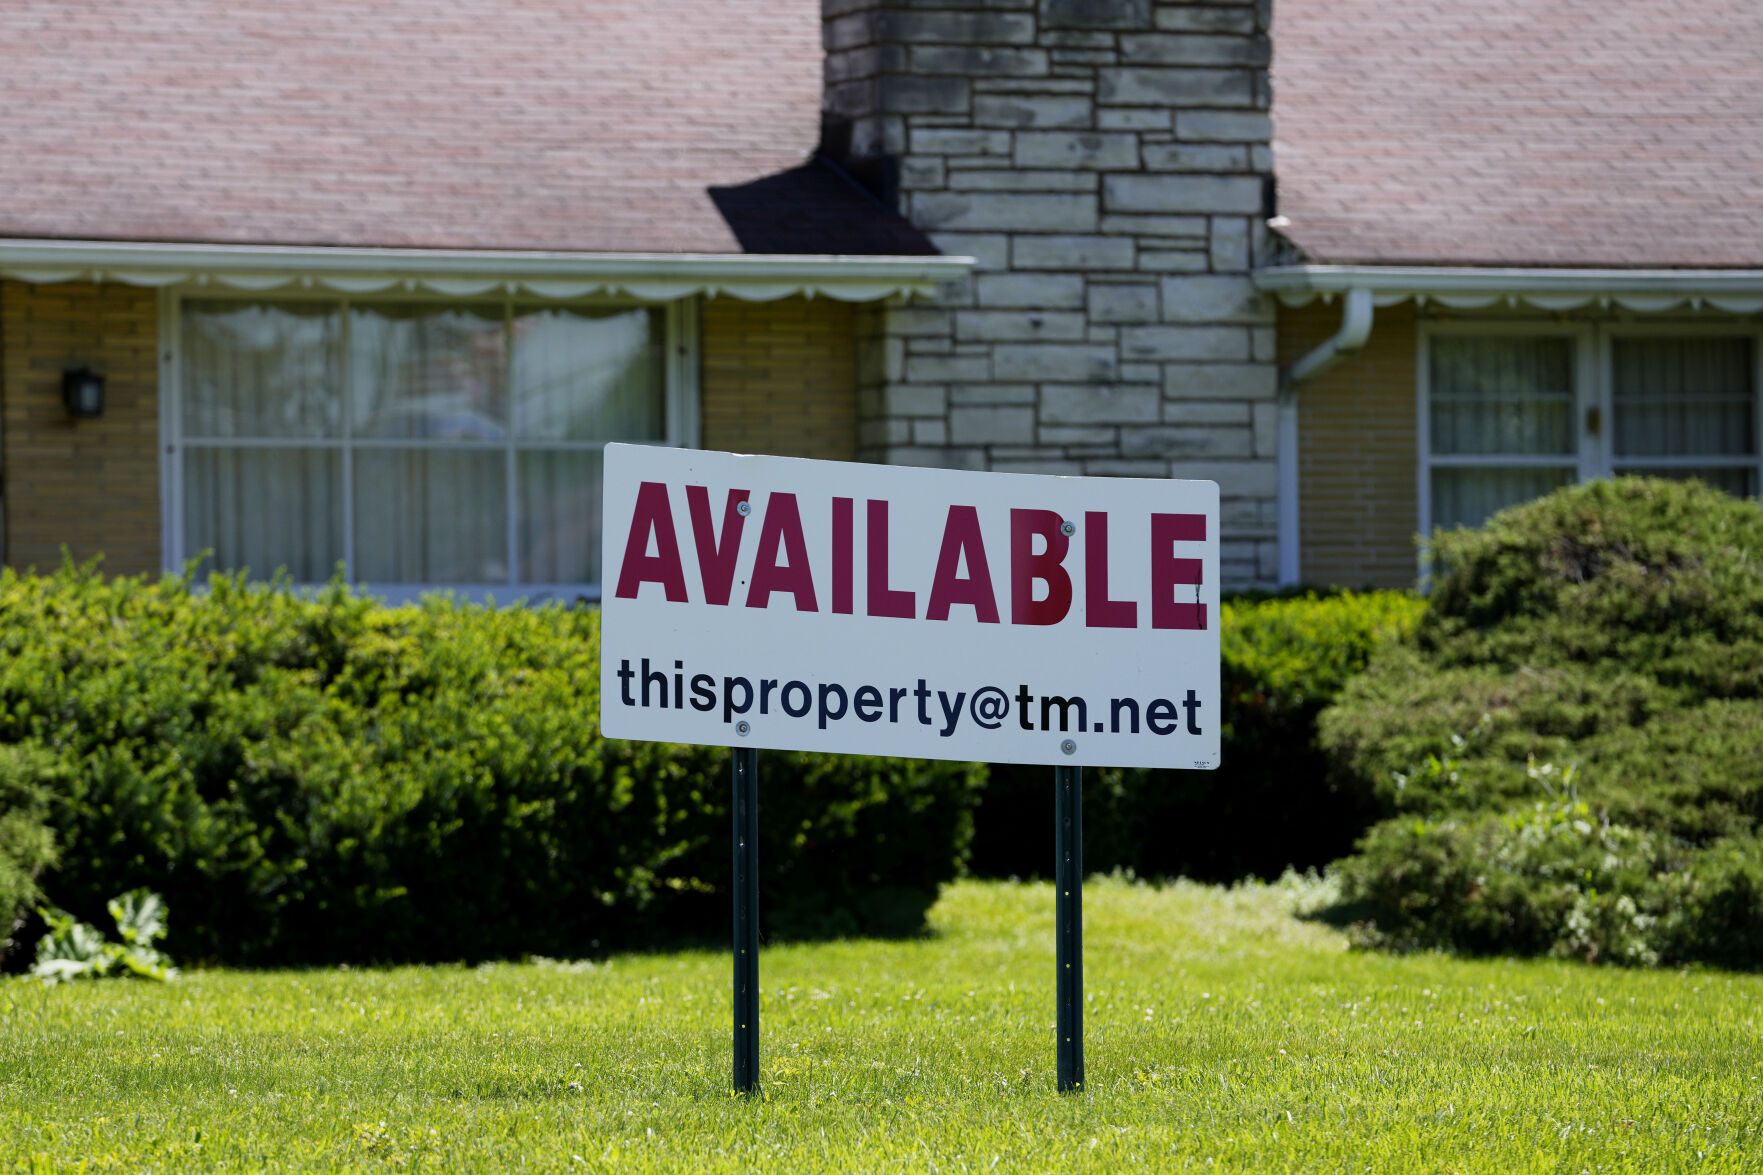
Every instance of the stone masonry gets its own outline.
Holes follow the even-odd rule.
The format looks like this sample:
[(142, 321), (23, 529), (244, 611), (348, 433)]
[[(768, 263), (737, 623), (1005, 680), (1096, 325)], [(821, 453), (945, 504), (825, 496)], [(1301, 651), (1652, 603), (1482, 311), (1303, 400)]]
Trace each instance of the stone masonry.
[(973, 279), (942, 290), (935, 302), (873, 309), (859, 325), (859, 451), (863, 460), (1004, 471), (1214, 479), (1223, 496), (1223, 577), (1227, 587), (1272, 583), (1276, 578), (1274, 314), (1250, 285), (1249, 271), (1266, 246), (1267, 178), (1271, 175), (1268, 1), (1076, 0), (823, 0), (828, 117), (849, 130), (852, 171), (896, 177), (898, 208), (945, 252), (977, 258)]

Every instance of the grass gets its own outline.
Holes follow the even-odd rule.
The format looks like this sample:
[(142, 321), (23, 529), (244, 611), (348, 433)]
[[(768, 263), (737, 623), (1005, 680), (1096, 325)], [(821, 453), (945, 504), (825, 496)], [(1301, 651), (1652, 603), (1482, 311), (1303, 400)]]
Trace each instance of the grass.
[(601, 964), (270, 973), (196, 972), (169, 986), (111, 980), (49, 989), (25, 980), (0, 985), (0, 1170), (332, 1170), (386, 1166), (417, 1170), (894, 1170), (1209, 1169), (1275, 1171), (1733, 1171), (1763, 1168), (1763, 977), (1719, 973), (1615, 971), (1557, 962), (1466, 961), (1433, 955), (1391, 957), (1349, 951), (1337, 931), (1289, 915), (1304, 886), (1161, 889), (1095, 880), (1086, 889), (1087, 1090), (1074, 1097), (1053, 1092), (1051, 892), (1046, 886), (962, 883), (947, 890), (924, 940), (781, 946), (763, 953), (762, 1101), (729, 1095), (729, 959), (717, 952), (618, 957)]

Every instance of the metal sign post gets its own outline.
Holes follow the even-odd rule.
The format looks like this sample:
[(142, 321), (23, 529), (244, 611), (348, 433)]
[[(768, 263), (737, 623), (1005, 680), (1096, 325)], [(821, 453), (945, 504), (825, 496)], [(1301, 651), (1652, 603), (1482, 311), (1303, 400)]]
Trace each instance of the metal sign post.
[(757, 750), (736, 748), (732, 750), (733, 900), (733, 1088), (740, 1093), (759, 1093), (759, 1026), (757, 802)]
[(1083, 1039), (1082, 850), (1081, 766), (1057, 766), (1055, 770), (1056, 812), (1056, 859), (1055, 882), (1056, 908), (1056, 1061), (1057, 1087), (1061, 1092), (1080, 1091), (1084, 1081)]

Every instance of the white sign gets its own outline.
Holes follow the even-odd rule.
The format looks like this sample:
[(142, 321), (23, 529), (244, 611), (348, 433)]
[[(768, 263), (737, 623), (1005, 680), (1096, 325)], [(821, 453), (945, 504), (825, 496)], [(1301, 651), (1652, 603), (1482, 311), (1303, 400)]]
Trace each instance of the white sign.
[(1218, 491), (1214, 482), (1014, 475), (845, 463), (613, 444), (604, 451), (601, 723), (607, 737), (945, 759), (1100, 766), (1217, 767), (1221, 746)]

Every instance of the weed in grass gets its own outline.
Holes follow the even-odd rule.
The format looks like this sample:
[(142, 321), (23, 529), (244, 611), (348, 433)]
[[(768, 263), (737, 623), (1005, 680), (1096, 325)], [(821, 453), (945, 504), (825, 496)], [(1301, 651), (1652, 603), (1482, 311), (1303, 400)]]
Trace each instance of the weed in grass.
[(1048, 886), (964, 883), (948, 888), (923, 940), (770, 946), (762, 959), (762, 1098), (729, 1093), (729, 958), (717, 952), (617, 957), (598, 963), (268, 973), (197, 972), (175, 985), (4, 985), (0, 1001), (0, 1146), (19, 1169), (478, 1170), (1034, 1170), (1051, 1169), (1741, 1171), (1763, 1164), (1763, 979), (1715, 972), (1621, 972), (1548, 961), (1465, 961), (1428, 953), (1393, 957), (1350, 951), (1338, 931), (1291, 916), (1293, 906), (1327, 904), (1313, 883), (1211, 889), (1093, 881), (1087, 890), (1087, 1090), (1065, 1098), (1053, 1092), (1052, 897)]

